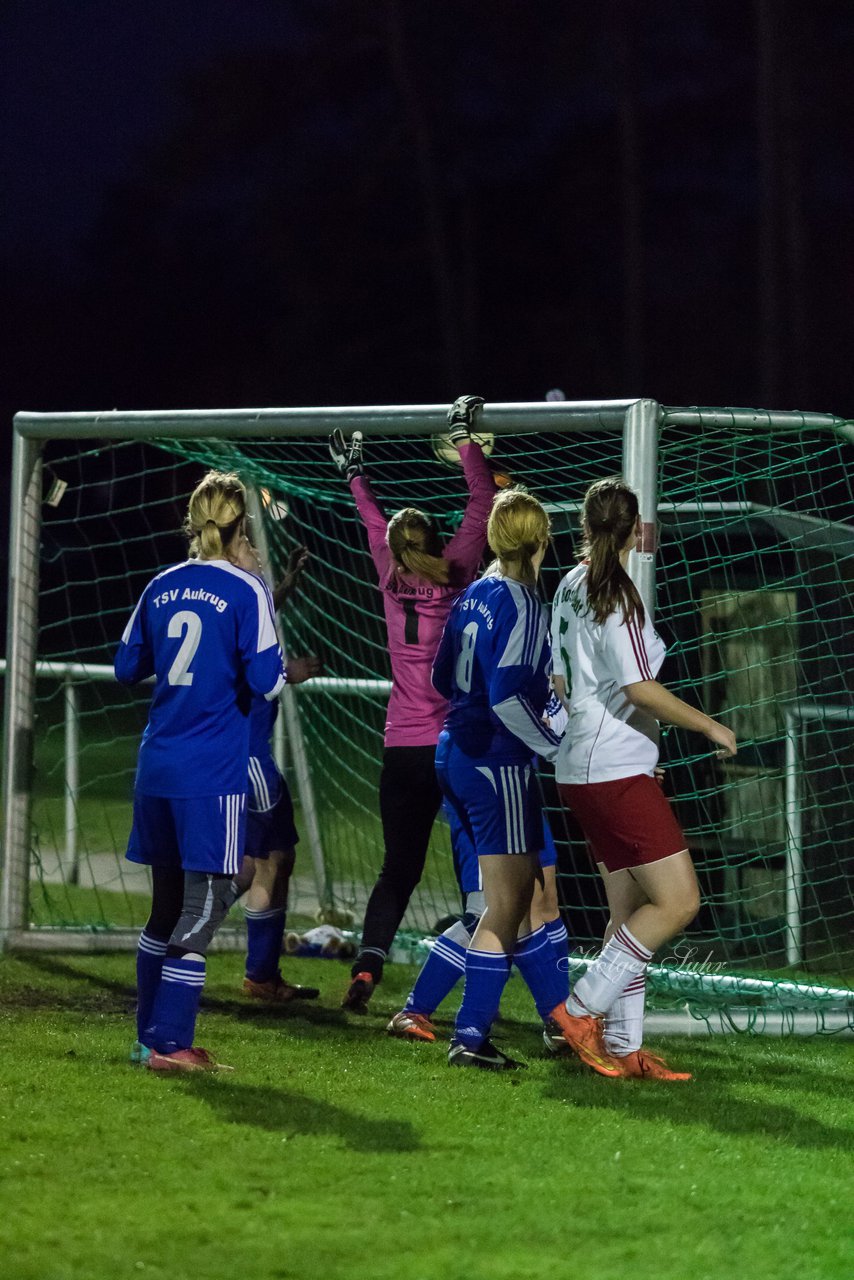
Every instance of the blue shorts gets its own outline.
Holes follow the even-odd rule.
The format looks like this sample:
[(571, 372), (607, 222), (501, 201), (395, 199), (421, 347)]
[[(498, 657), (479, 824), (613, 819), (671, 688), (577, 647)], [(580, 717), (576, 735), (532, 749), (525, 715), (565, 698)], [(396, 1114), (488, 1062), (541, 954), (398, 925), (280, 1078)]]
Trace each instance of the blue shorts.
[(244, 851), (246, 820), (246, 794), (189, 798), (163, 798), (136, 793), (134, 797), (132, 826), (126, 856), (129, 861), (155, 866), (181, 867), (188, 871), (234, 875), (238, 874)]
[[(454, 867), (461, 893), (465, 895), (482, 890), (482, 885), (479, 864), (474, 845), (456, 811), (446, 798), (443, 802), (443, 808), (449, 824)], [(557, 861), (557, 853), (553, 837), (545, 814), (543, 814), (543, 847), (538, 858), (542, 868), (555, 866)]]
[(272, 851), (285, 851), (293, 848), (297, 843), (299, 838), (294, 824), (293, 804), (288, 787), (282, 780), (278, 798), (268, 809), (248, 808), (247, 813), (245, 856), (267, 860)]
[(544, 845), (542, 806), (537, 782), (531, 762), (503, 762), (491, 759), (480, 760), (466, 755), (446, 739), (437, 755), (437, 775), (443, 792), (450, 804), (462, 830), (472, 843), (478, 857), (539, 851)]

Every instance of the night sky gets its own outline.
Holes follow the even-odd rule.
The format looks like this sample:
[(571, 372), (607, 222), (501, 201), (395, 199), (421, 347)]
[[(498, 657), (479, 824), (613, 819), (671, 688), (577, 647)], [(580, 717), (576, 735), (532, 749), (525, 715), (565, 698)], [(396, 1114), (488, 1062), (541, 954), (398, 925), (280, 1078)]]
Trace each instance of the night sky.
[[(46, 410), (450, 401), (463, 390), (497, 400), (538, 399), (554, 386), (579, 399), (648, 395), (668, 404), (741, 404), (854, 414), (850, 317), (854, 292), (854, 120), (850, 104), (854, 51), (854, 5), (848, 0), (611, 0), (600, 3), (439, 0), (84, 0), (5, 0), (0, 21), (5, 204), (0, 239), (5, 284), (3, 418), (20, 408)], [(8, 485), (8, 425), (1, 474)]]

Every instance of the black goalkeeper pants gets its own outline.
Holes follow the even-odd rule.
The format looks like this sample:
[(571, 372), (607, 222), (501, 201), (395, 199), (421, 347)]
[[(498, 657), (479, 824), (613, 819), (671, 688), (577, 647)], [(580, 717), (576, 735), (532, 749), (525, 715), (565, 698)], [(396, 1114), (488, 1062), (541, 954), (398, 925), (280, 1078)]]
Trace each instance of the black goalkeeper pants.
[(431, 832), (442, 798), (435, 770), (435, 746), (389, 747), (385, 749), (379, 787), (379, 798), (385, 853), (383, 865), (368, 902), (364, 922), (361, 949), (352, 969), (352, 973), (369, 972), (377, 983), (382, 975), (384, 961), (423, 871)]

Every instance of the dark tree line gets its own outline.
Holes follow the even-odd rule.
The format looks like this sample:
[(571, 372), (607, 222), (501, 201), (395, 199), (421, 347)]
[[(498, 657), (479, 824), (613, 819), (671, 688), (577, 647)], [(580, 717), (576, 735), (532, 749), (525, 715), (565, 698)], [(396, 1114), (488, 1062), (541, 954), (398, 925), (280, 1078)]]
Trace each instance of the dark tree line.
[(10, 294), (5, 312), (8, 409), (448, 400), (466, 386), (494, 398), (539, 398), (552, 385), (583, 398), (649, 394), (669, 403), (750, 403), (850, 412), (848, 308), (853, 283), (850, 80), (854, 11), (840, 0), (753, 0), (579, 3), (510, 4), (327, 0), (305, 7), (273, 46), (218, 51), (174, 87), (177, 105), (168, 128), (136, 157), (129, 177), (107, 191), (75, 268), (59, 274), (31, 261), (6, 263)]

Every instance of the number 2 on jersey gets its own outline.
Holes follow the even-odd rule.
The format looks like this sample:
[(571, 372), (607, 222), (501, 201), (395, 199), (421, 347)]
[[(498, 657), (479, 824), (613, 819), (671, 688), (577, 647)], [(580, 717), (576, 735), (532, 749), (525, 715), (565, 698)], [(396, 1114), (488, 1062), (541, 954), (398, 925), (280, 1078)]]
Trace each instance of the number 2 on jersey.
[(455, 669), (455, 680), (458, 688), (463, 692), (469, 692), (471, 688), (472, 673), (478, 626), (477, 621), (471, 621), (466, 625), (461, 634), (461, 647)]
[(179, 611), (170, 618), (167, 631), (169, 637), (175, 639), (184, 636), (175, 658), (168, 672), (168, 683), (173, 686), (188, 686), (193, 684), (193, 673), (189, 671), (189, 667), (198, 647), (201, 638), (202, 624), (200, 617), (196, 613), (189, 611)]

